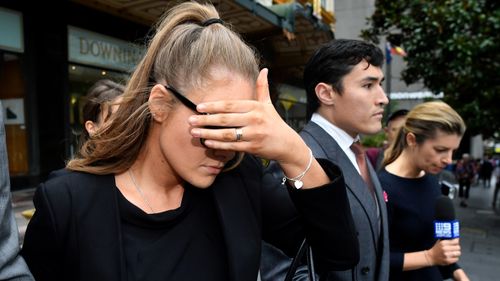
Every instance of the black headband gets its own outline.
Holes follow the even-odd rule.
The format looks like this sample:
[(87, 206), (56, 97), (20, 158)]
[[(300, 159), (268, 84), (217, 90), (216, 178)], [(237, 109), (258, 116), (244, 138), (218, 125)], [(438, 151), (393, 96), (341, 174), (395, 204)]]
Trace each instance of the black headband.
[(224, 24), (224, 21), (218, 18), (212, 18), (202, 22), (201, 25), (205, 27), (215, 23)]

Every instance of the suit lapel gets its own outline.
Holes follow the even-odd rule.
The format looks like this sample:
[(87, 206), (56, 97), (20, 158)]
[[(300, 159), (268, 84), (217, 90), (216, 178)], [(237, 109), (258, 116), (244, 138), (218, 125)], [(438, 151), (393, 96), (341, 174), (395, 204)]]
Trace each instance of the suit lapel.
[[(364, 207), (366, 215), (368, 217), (373, 230), (378, 229), (377, 207), (367, 185), (350, 160), (334, 139), (318, 125), (310, 121), (303, 131), (309, 134), (314, 138), (325, 154), (323, 157), (325, 156), (340, 167), (343, 173), (345, 182), (348, 188)], [(373, 177), (374, 175), (373, 169), (369, 166), (370, 175), (375, 185), (378, 186), (378, 190), (380, 191), (380, 186), (377, 179)], [(315, 156), (322, 157), (322, 155), (315, 155)], [(377, 188), (375, 193), (379, 193)], [(317, 150), (312, 147), (313, 151)], [(376, 236), (376, 232), (372, 233)]]
[[(383, 206), (386, 204), (384, 199), (383, 192), (384, 192), (382, 187), (381, 186), (376, 172), (371, 165), (371, 164), (372, 163), (368, 163), (368, 169), (374, 186), (376, 198), (377, 202), (379, 206)], [(381, 219), (383, 218), (382, 214), (380, 215)], [(379, 208), (384, 210), (386, 209), (384, 208)], [(366, 160), (369, 162), (368, 159)]]
[(227, 251), (227, 258), (229, 266), (229, 279), (240, 281), (247, 280), (256, 281), (260, 258), (261, 236), (260, 229), (254, 213), (252, 212), (253, 208), (249, 200), (244, 187), (243, 175), (237, 171), (232, 171), (217, 177), (216, 181), (212, 187), (214, 192), (214, 196), (222, 230), (224, 234)]
[[(380, 235), (383, 239), (381, 240), (383, 244), (388, 244), (388, 239), (387, 241), (388, 233), (388, 222), (383, 218), (387, 218), (386, 201), (385, 203), (384, 192), (385, 192), (378, 179), (377, 173), (373, 168), (369, 162), (368, 166), (371, 178), (374, 185), (375, 193), (377, 198), (377, 202), (379, 206), (380, 214), (379, 219), (380, 217)], [(384, 249), (384, 245), (380, 245), (381, 248)]]

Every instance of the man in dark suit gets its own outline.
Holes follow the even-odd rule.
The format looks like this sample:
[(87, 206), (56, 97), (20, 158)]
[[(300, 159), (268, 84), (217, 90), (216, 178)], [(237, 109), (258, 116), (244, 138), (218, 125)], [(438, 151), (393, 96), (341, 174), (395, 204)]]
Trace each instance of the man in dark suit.
[(348, 197), (358, 237), (360, 252), (360, 260), (355, 269), (346, 271), (329, 272), (328, 280), (344, 280), (383, 281), (388, 280), (389, 262), (389, 252), (386, 208), (384, 194), (373, 168), (366, 157), (358, 142), (361, 135), (374, 134), (380, 131), (384, 105), (389, 101), (381, 86), (384, 77), (382, 69), (383, 55), (379, 48), (366, 42), (354, 40), (333, 40), (316, 51), (307, 64), (304, 73), (304, 84), (306, 88), (308, 101), (308, 117), (312, 118), (300, 134), (312, 150), (315, 157), (328, 159), (339, 166), (343, 172), (348, 190)]

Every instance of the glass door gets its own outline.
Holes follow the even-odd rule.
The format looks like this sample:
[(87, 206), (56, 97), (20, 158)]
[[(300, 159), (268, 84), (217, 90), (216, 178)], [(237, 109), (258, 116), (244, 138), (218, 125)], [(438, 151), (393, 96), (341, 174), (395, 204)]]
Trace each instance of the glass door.
[(27, 128), (25, 122), (25, 112), (24, 108), (25, 100), (25, 84), (23, 78), (21, 64), (21, 55), (10, 53), (0, 51), (0, 85), (2, 85), (0, 91), (0, 98), (2, 102), (2, 107), (5, 124), (6, 139), (9, 167), (9, 172), (11, 176), (18, 176), (27, 175), (29, 171), (29, 156), (27, 140), (28, 136)]

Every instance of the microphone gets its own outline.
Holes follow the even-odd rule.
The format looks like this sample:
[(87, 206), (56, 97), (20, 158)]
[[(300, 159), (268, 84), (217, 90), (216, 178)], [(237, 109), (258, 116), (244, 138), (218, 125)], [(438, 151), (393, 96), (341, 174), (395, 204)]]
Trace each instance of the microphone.
[(455, 216), (455, 212), (452, 200), (446, 196), (441, 196), (436, 200), (435, 210), (434, 233), (434, 237), (438, 239), (453, 239), (459, 237), (459, 223)]

